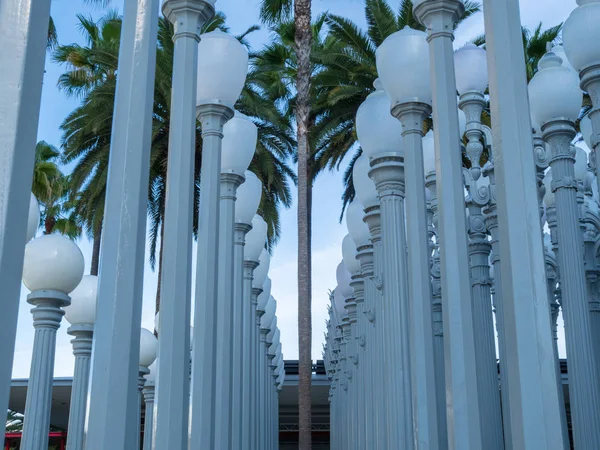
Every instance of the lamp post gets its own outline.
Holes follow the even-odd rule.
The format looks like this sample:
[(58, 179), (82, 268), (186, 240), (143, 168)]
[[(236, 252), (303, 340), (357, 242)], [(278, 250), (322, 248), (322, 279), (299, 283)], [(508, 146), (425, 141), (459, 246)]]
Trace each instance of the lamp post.
[(488, 176), (481, 176), (481, 158), (484, 148), (482, 141), (484, 137), (481, 121), (481, 115), (486, 105), (484, 94), (488, 84), (487, 59), (485, 50), (470, 44), (457, 51), (454, 56), (456, 72), (457, 88), (460, 95), (459, 107), (463, 110), (467, 119), (466, 134), (468, 141), (466, 148), (467, 156), (471, 163), (471, 169), (463, 169), (466, 187), (469, 194), (468, 208), (469, 212), (468, 226), (470, 266), (471, 270), (475, 353), (482, 438), (484, 447), (491, 449), (504, 449), (502, 418), (498, 385), (498, 376), (491, 295), (491, 280), (489, 274), (489, 262), (492, 246), (489, 242), (487, 229), (482, 211), (482, 207), (487, 207), (491, 199)]
[(149, 372), (146, 376), (146, 380), (142, 392), (144, 400), (145, 408), (143, 443), (143, 450), (152, 450), (153, 446), (154, 422), (154, 408), (157, 368), (158, 359), (148, 368)]
[[(141, 448), (141, 436), (142, 432), (141, 427), (141, 406), (143, 403), (143, 390), (146, 383), (146, 376), (148, 376), (150, 372), (149, 368), (155, 361), (157, 357), (158, 345), (158, 341), (152, 332), (142, 327), (140, 335), (140, 349), (139, 358), (138, 381), (138, 396), (137, 425), (137, 442), (136, 449)], [(144, 434), (146, 434), (146, 430), (144, 427)], [(152, 429), (149, 429), (150, 433), (152, 433)]]
[[(159, 0), (131, 0), (124, 3), (119, 55), (118, 80), (116, 86), (110, 158), (108, 172), (101, 250), (102, 275), (99, 279), (99, 296), (103, 300), (98, 306), (90, 383), (89, 413), (87, 419), (86, 450), (131, 450), (137, 442), (135, 420), (139, 404), (136, 389), (136, 378), (138, 371), (139, 331), (142, 309), (142, 293), (150, 153), (155, 74)], [(47, 22), (39, 26), (47, 27)]]
[[(216, 374), (216, 419), (218, 428), (216, 438), (217, 449), (239, 448), (241, 435), (241, 418), (238, 413), (241, 409), (241, 366), (235, 367), (234, 361), (240, 362), (241, 358), (234, 339), (234, 316), (239, 315), (241, 320), (241, 295), (242, 273), (236, 259), (235, 233), (236, 195), (238, 187), (244, 182), (244, 174), (254, 155), (257, 139), (257, 126), (246, 116), (236, 111), (234, 117), (226, 123), (223, 130), (220, 189), (219, 249), (217, 323), (218, 329), (230, 331), (221, 334), (217, 340), (217, 364), (215, 368)], [(242, 252), (238, 250), (237, 254), (240, 262)], [(235, 435), (236, 446), (233, 445)]]
[(600, 32), (597, 26), (600, 15), (600, 0), (577, 0), (578, 7), (572, 13), (564, 24), (562, 32), (564, 51), (572, 67), (579, 72), (582, 90), (588, 93), (592, 101), (592, 108), (588, 114), (591, 124), (592, 133), (589, 139), (589, 146), (595, 155), (592, 159), (596, 170), (600, 167), (600, 43)]
[[(365, 217), (363, 205), (371, 205), (378, 209), (378, 195), (374, 184), (368, 175), (370, 169), (367, 155), (361, 155), (355, 162), (353, 170), (353, 181), (356, 194), (361, 205), (353, 207), (352, 216), (348, 210), (346, 220), (348, 229), (354, 244), (355, 258), (359, 263), (358, 274), (362, 283), (362, 302), (358, 297), (358, 309), (357, 314), (360, 327), (359, 343), (362, 350), (359, 357), (362, 362), (361, 367), (361, 376), (364, 380), (361, 394), (363, 399), (360, 414), (363, 418), (364, 436), (364, 445), (370, 445), (374, 448), (378, 448), (379, 437), (377, 431), (379, 412), (381, 402), (376, 401), (376, 387), (374, 381), (377, 375), (376, 357), (379, 348), (376, 344), (373, 323), (369, 318), (374, 318), (372, 311), (376, 308), (375, 303), (380, 297), (374, 282), (374, 249), (371, 243), (371, 236), (369, 228), (363, 220)], [(352, 262), (348, 262), (346, 267), (352, 267)]]
[(407, 220), (409, 298), (412, 303), (410, 308), (411, 358), (411, 367), (414, 390), (413, 404), (416, 423), (417, 440), (419, 445), (437, 448), (440, 444), (436, 408), (437, 403), (436, 396), (444, 394), (436, 391), (434, 368), (430, 266), (422, 141), (424, 120), (431, 114), (431, 92), (429, 60), (421, 56), (428, 53), (426, 33), (405, 28), (384, 41), (377, 51), (377, 66), (384, 88), (392, 100), (391, 109), (392, 115), (400, 121), (403, 127)]
[[(245, 249), (247, 237), (252, 228), (252, 220), (260, 202), (262, 190), (262, 184), (252, 172), (246, 170), (244, 183), (238, 188), (235, 209), (234, 292), (234, 298), (237, 303), (233, 311), (233, 373), (235, 378), (233, 382), (234, 394), (232, 405), (232, 410), (234, 414), (232, 444), (233, 448), (240, 448), (244, 442), (247, 446), (250, 440), (251, 405), (250, 401), (251, 391), (251, 375), (252, 327), (254, 327), (252, 297), (252, 283), (254, 271), (258, 265), (259, 252), (252, 256), (250, 261), (245, 260)], [(262, 242), (266, 240), (266, 232)]]
[(261, 449), (265, 448), (266, 442), (266, 435), (264, 419), (264, 412), (266, 407), (265, 390), (265, 386), (267, 378), (267, 358), (266, 337), (270, 330), (274, 319), (275, 319), (276, 303), (275, 299), (270, 295), (264, 308), (264, 313), (260, 319), (260, 342), (257, 362), (258, 366), (258, 385), (257, 398), (258, 412), (257, 417), (258, 421), (257, 428), (257, 448)]
[[(510, 413), (512, 449), (547, 449), (562, 446), (563, 440), (559, 410), (560, 406), (555, 377), (553, 351), (546, 283), (540, 275), (545, 273), (544, 257), (538, 208), (538, 196), (533, 151), (524, 54), (518, 0), (507, 0), (500, 2), (484, 0), (484, 16), (487, 39), (486, 46), (488, 61), (490, 99), (493, 135), (495, 183), (493, 193), (497, 203), (498, 245), (501, 270), (494, 266), (496, 296), (500, 292), (502, 300), (502, 322), (504, 330), (506, 385), (501, 387), (508, 392)], [(511, 76), (507, 76), (505, 70), (510, 67)]]
[(366, 395), (369, 381), (365, 377), (365, 370), (367, 361), (365, 357), (366, 334), (365, 321), (367, 320), (364, 314), (365, 309), (364, 294), (364, 281), (361, 272), (361, 265), (357, 258), (357, 248), (352, 238), (349, 234), (344, 237), (342, 244), (343, 263), (351, 275), (350, 285), (354, 292), (355, 307), (349, 309), (349, 313), (353, 316), (351, 319), (352, 335), (354, 339), (354, 346), (355, 350), (354, 354), (355, 374), (353, 408), (356, 412), (355, 422), (356, 432), (355, 443), (357, 449), (364, 449), (368, 442), (366, 435), (367, 431), (365, 413), (369, 413), (368, 402)]
[(385, 396), (388, 447), (393, 448), (409, 447), (413, 445), (411, 372), (410, 365), (407, 260), (406, 252), (397, 250), (406, 248), (404, 203), (404, 152), (402, 138), (402, 125), (390, 115), (390, 102), (380, 83), (376, 83), (376, 91), (370, 95), (360, 107), (357, 113), (356, 125), (358, 136), (364, 151), (370, 159), (371, 171), (369, 175), (374, 181), (379, 195), (381, 218), (381, 250), (383, 263), (380, 267), (382, 288), (381, 342), (385, 356), (386, 363), (383, 367)]
[(449, 445), (466, 450), (483, 447), (480, 419), (472, 316), (470, 310), (472, 304), (466, 229), (464, 194), (461, 174), (462, 166), (456, 94), (456, 82), (453, 55), (453, 27), (464, 12), (464, 3), (459, 0), (418, 0), (413, 3), (413, 12), (416, 18), (427, 27), (433, 96), (433, 106), (437, 183), (437, 195), (439, 202), (439, 238), (443, 249), (440, 253), (443, 309), (445, 329), (444, 333), (448, 414), (453, 419), (448, 423)]
[(598, 367), (593, 349), (593, 337), (590, 314), (586, 294), (586, 279), (583, 254), (583, 238), (579, 223), (580, 214), (577, 199), (578, 182), (575, 177), (575, 150), (571, 143), (576, 134), (574, 123), (579, 114), (582, 98), (576, 74), (561, 65), (562, 59), (550, 51), (540, 61), (538, 72), (529, 85), (529, 92), (533, 119), (542, 126), (542, 137), (550, 145), (552, 156), (550, 163), (553, 178), (551, 188), (554, 194), (556, 205), (557, 234), (559, 251), (557, 256), (561, 279), (563, 314), (565, 320), (567, 353), (569, 360), (569, 380), (574, 442), (578, 448), (600, 448), (600, 386), (598, 382)]
[(61, 308), (69, 305), (71, 300), (68, 294), (74, 290), (82, 279), (84, 268), (84, 261), (82, 253), (72, 241), (61, 235), (51, 234), (41, 236), (27, 244), (25, 249), (23, 271), (23, 283), (31, 292), (27, 297), (27, 302), (35, 306), (31, 311), (33, 318), (34, 333), (33, 352), (25, 408), (22, 440), (21, 444), (23, 448), (34, 450), (45, 450), (48, 445), (48, 434), (50, 419), (55, 352), (56, 348), (56, 334), (64, 313)]
[(245, 271), (253, 270), (253, 276), (251, 280), (245, 277), (244, 295), (250, 298), (251, 304), (249, 330), (244, 330), (245, 334), (250, 336), (249, 368), (246, 368), (250, 371), (249, 382), (250, 393), (249, 400), (251, 410), (250, 431), (250, 442), (253, 449), (258, 448), (258, 431), (259, 425), (258, 412), (259, 364), (258, 366), (260, 347), (260, 319), (264, 313), (264, 309), (271, 292), (271, 281), (267, 276), (270, 264), (270, 256), (264, 247), (267, 234), (267, 225), (260, 216), (256, 215), (252, 221), (252, 229), (248, 234), (244, 255)]
[(339, 344), (338, 384), (340, 388), (338, 392), (339, 398), (339, 406), (338, 410), (339, 422), (339, 431), (337, 434), (340, 449), (350, 448), (352, 444), (349, 434), (351, 427), (348, 389), (349, 379), (351, 374), (348, 369), (348, 342), (347, 338), (348, 320), (347, 313), (345, 309), (346, 299), (339, 285), (333, 290), (333, 310), (336, 321), (336, 338)]
[[(4, 2), (0, 11), (0, 40), (4, 49), (0, 57), (0, 66), (4, 68), (0, 88), (0, 122), (4, 131), (0, 136), (0, 158), (2, 162), (0, 181), (0, 265), (0, 285), (7, 301), (3, 302), (3, 313), (0, 317), (0, 360), (4, 362), (0, 366), (0, 410), (4, 411), (8, 406), (18, 318), (19, 298), (24, 252), (23, 244), (26, 233), (28, 194), (31, 189), (46, 51), (47, 35), (50, 11), (50, 0), (25, 0)], [(0, 427), (0, 436), (4, 436), (5, 424), (4, 420)]]
[(217, 420), (219, 408), (230, 405), (218, 405), (217, 376), (215, 369), (217, 365), (217, 317), (219, 266), (219, 223), (221, 154), (224, 124), (233, 117), (233, 106), (244, 85), (248, 63), (248, 51), (235, 38), (220, 31), (215, 31), (201, 36), (199, 51), (203, 56), (198, 60), (197, 113), (201, 122), (203, 142), (200, 205), (198, 228), (198, 260), (196, 278), (194, 327), (197, 331), (194, 337), (194, 354), (192, 374), (193, 379), (191, 431), (189, 445), (193, 448), (229, 448), (229, 443), (217, 444), (217, 436), (225, 436), (227, 424)]
[(188, 349), (190, 345), (189, 328), (181, 325), (191, 321), (191, 268), (192, 230), (194, 207), (194, 169), (196, 153), (196, 118), (195, 111), (198, 46), (202, 26), (213, 18), (215, 0), (166, 0), (162, 6), (163, 15), (174, 25), (174, 41), (168, 164), (167, 171), (163, 237), (160, 294), (166, 301), (161, 304), (163, 326), (159, 345), (160, 353), (164, 355), (158, 368), (162, 382), (156, 394), (157, 411), (155, 444), (157, 448), (170, 448), (181, 450), (188, 445), (188, 433), (190, 382), (189, 378), (190, 362)]
[(81, 450), (84, 446), (86, 413), (94, 326), (96, 315), (98, 280), (97, 276), (86, 275), (71, 294), (71, 304), (65, 308), (65, 319), (72, 325), (66, 332), (75, 338), (71, 341), (75, 363), (69, 412), (67, 444), (67, 450)]

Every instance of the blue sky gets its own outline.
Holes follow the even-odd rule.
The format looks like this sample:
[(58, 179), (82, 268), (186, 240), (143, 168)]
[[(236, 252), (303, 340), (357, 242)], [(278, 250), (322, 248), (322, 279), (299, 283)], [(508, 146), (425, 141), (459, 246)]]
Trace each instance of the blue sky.
[[(313, 359), (320, 358), (328, 298), (327, 291), (336, 287), (335, 270), (341, 258), (341, 243), (346, 231), (345, 226), (338, 223), (342, 194), (341, 173), (326, 173), (319, 178), (315, 186), (313, 223)], [(272, 295), (278, 300), (278, 319), (284, 356), (287, 360), (297, 358), (296, 315), (296, 270), (297, 240), (295, 202), (290, 210), (282, 211), (282, 238), (274, 253), (270, 274), (273, 281)], [(38, 137), (57, 146), (60, 142), (59, 124), (78, 103), (78, 99), (70, 99), (56, 89), (56, 82), (63, 69), (47, 59)], [(61, 43), (83, 42), (77, 27), (76, 13), (99, 17), (103, 11), (84, 5), (82, 0), (53, 0), (52, 13)], [(523, 24), (532, 28), (541, 21), (548, 27), (564, 21), (576, 4), (575, 0), (520, 0)], [(26, 289), (22, 289), (17, 341), (13, 377), (28, 377), (33, 339), (32, 321), (29, 306), (25, 301)], [(227, 23), (234, 34), (244, 31), (251, 25), (259, 23), (258, 16), (259, 0), (217, 0), (216, 7), (227, 15)], [(366, 26), (363, 10), (363, 0), (313, 0), (314, 15), (328, 11), (348, 17), (362, 27)], [(70, 338), (66, 333), (67, 325), (63, 324), (58, 334), (55, 375), (60, 376), (72, 376), (73, 366)], [(154, 299), (156, 288), (156, 274), (146, 267), (144, 277), (144, 299), (143, 326), (151, 329), (153, 325)], [(479, 14), (465, 22), (457, 32), (456, 46), (483, 32), (483, 16)], [(268, 30), (262, 30), (251, 35), (249, 39), (253, 48), (260, 48), (268, 39)], [(85, 256), (88, 267), (91, 254), (91, 244), (84, 240), (79, 243)], [(112, 1), (112, 8), (121, 8), (122, 1)], [(388, 0), (395, 9), (399, 5), (400, 0)]]

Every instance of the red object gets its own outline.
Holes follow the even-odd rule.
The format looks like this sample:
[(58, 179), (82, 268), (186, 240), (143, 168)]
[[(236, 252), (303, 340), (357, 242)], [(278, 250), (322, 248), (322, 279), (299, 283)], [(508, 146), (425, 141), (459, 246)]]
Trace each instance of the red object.
[[(67, 432), (49, 432), (48, 436), (52, 444), (59, 444), (61, 450), (65, 450), (66, 444)], [(9, 450), (12, 443), (20, 441), (22, 437), (22, 433), (5, 433), (5, 443), (4, 450)]]

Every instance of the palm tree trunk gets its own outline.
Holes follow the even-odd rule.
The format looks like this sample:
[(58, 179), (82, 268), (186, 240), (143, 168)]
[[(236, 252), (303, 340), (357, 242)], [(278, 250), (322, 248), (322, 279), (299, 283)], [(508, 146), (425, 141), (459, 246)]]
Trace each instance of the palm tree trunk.
[(99, 229), (94, 233), (93, 244), (93, 249), (91, 263), (90, 275), (98, 276), (99, 262), (100, 251), (102, 230), (102, 224), (100, 224)]
[(297, 95), (296, 112), (298, 151), (298, 327), (299, 349), (299, 450), (311, 450), (311, 397), (312, 363), (311, 351), (312, 341), (311, 304), (311, 218), (310, 212), (312, 187), (309, 162), (310, 158), (310, 152), (308, 139), (310, 107), (310, 84), (311, 80), (310, 59), (312, 40), (311, 17), (311, 0), (294, 0), (295, 37), (298, 71), (296, 83)]
[(155, 308), (155, 313), (158, 313), (160, 309), (161, 293), (162, 266), (163, 245), (164, 239), (164, 224), (161, 224), (160, 241), (159, 253), (158, 258), (158, 278), (156, 295)]

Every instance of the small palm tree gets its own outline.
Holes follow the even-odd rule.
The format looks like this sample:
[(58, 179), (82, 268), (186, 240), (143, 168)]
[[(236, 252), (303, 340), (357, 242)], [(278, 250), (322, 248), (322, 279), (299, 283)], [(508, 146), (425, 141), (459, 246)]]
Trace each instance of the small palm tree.
[(7, 410), (6, 429), (6, 433), (17, 433), (23, 431), (23, 415), (11, 410)]

